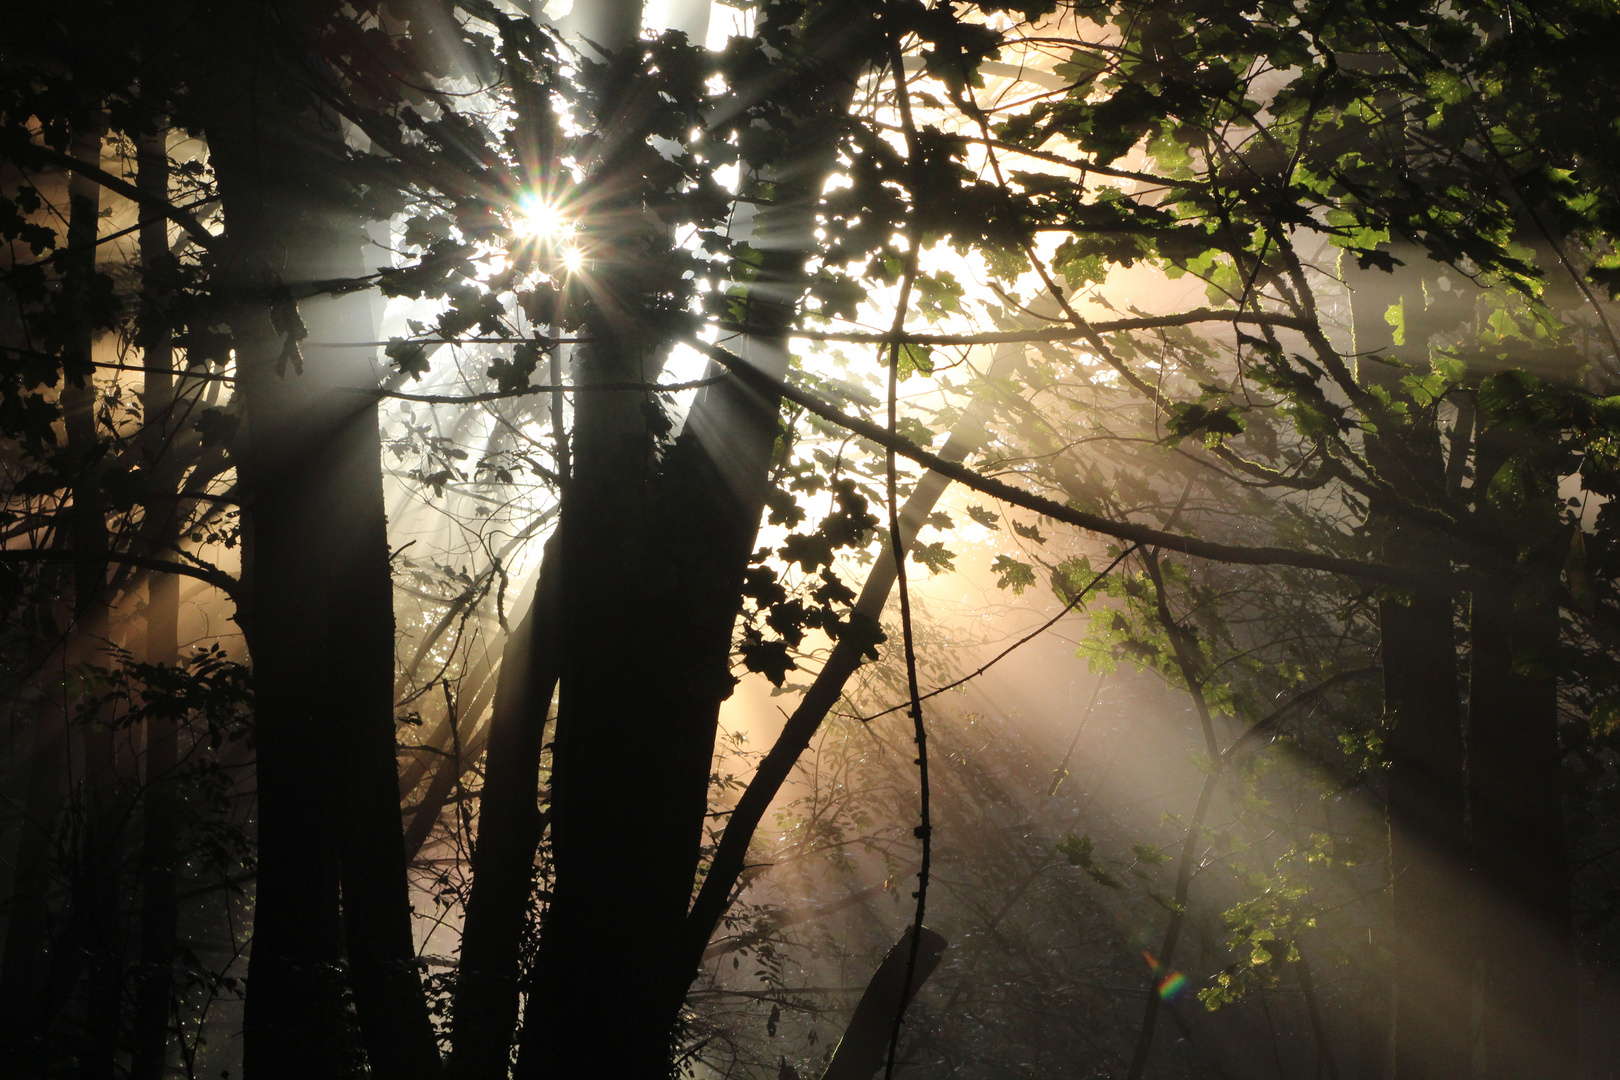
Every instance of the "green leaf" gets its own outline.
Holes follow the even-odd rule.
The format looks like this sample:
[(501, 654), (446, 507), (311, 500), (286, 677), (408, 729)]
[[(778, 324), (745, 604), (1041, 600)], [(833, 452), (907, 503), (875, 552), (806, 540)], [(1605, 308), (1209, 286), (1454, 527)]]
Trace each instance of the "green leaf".
[(797, 562), (804, 571), (813, 571), (832, 562), (833, 554), (833, 545), (825, 534), (819, 532), (811, 535), (795, 534), (788, 536), (778, 552), (785, 562)]
[(1603, 737), (1613, 733), (1620, 724), (1620, 695), (1608, 695), (1598, 700), (1590, 710), (1589, 725), (1594, 736)]
[(921, 447), (928, 447), (935, 440), (935, 433), (924, 424), (912, 417), (902, 417), (897, 420), (895, 427), (896, 434)]
[(863, 656), (874, 660), (878, 658), (877, 646), (886, 641), (887, 637), (876, 620), (861, 612), (851, 612), (847, 619), (838, 623), (836, 635), (841, 642), (848, 642), (858, 649)]
[(1138, 860), (1151, 865), (1161, 865), (1168, 861), (1169, 856), (1159, 849), (1145, 843), (1133, 843), (1132, 849)]
[(781, 686), (788, 671), (796, 669), (796, 665), (788, 653), (787, 643), (781, 640), (767, 641), (757, 637), (753, 640), (745, 640), (739, 650), (744, 663), (748, 670), (762, 674), (776, 686)]
[(961, 301), (965, 294), (965, 289), (947, 270), (934, 273), (921, 273), (915, 279), (918, 309), (926, 316), (938, 318), (961, 310)]
[(1020, 595), (1036, 581), (1034, 569), (1030, 564), (1013, 559), (1006, 555), (998, 555), (989, 568), (997, 575), (997, 587), (1001, 589), (1013, 588), (1015, 595)]
[(1404, 302), (1398, 301), (1387, 309), (1384, 316), (1385, 321), (1393, 330), (1392, 343), (1397, 346), (1403, 346), (1406, 342), (1406, 315)]
[(499, 392), (515, 394), (521, 393), (529, 387), (532, 375), (537, 366), (540, 351), (538, 343), (524, 342), (515, 346), (512, 359), (496, 358), (487, 370), (487, 375), (497, 380)]
[(945, 548), (943, 542), (935, 542), (924, 545), (915, 545), (910, 554), (912, 559), (928, 568), (931, 574), (938, 574), (954, 569), (954, 553)]
[(1167, 422), (1169, 437), (1166, 441), (1178, 441), (1192, 435), (1203, 433), (1207, 441), (1217, 443), (1224, 436), (1241, 434), (1246, 428), (1237, 407), (1229, 404), (1224, 406), (1212, 406), (1197, 402), (1180, 402), (1172, 406)]
[(1057, 849), (1072, 866), (1078, 867), (1099, 884), (1112, 889), (1122, 889), (1125, 885), (1110, 874), (1096, 862), (1094, 854), (1094, 842), (1088, 834), (1070, 834), (1058, 843)]
[(1109, 60), (1101, 54), (1089, 50), (1077, 49), (1070, 54), (1068, 59), (1055, 65), (1053, 69), (1054, 74), (1079, 86), (1083, 86), (1092, 82), (1100, 74), (1108, 69)]
[(912, 374), (931, 375), (934, 369), (931, 346), (915, 343), (906, 343), (899, 347), (897, 361), (897, 375), (902, 380), (909, 378)]

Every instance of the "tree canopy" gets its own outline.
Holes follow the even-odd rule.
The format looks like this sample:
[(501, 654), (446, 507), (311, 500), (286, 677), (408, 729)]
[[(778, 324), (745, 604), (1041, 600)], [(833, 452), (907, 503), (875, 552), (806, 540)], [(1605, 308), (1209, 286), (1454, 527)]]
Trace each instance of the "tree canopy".
[(498, 0), (286, 0), (258, 5), (66, 2), (9, 11), (0, 56), (0, 607), (5, 611), (0, 1075), (32, 1076), (732, 1077), (1287, 1075), (1574, 1080), (1611, 1046), (1620, 604), (1619, 162), (1613, 4), (1354, 0), (759, 0), (519, 4)]

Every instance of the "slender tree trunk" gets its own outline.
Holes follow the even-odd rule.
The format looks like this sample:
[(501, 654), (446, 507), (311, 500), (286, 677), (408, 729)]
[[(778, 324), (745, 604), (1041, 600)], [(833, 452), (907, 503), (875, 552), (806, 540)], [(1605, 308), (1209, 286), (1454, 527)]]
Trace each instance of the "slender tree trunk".
[[(695, 970), (732, 899), (732, 892), (740, 878), (753, 837), (769, 807), (850, 678), (863, 662), (864, 645), (845, 638), (838, 642), (734, 808), (688, 918), (686, 932), (687, 963)], [(1021, 345), (1000, 348), (988, 372), (985, 388), (956, 423), (939, 454), (947, 461), (961, 461), (986, 443), (986, 424), (995, 406), (995, 385), (1021, 356)], [(950, 482), (932, 469), (917, 482), (900, 513), (900, 549), (907, 551)], [(892, 553), (886, 546), (877, 556), (852, 611), (876, 625), (895, 583), (896, 571)]]
[[(319, 471), (294, 396), (303, 384), (284, 385), (275, 370), (282, 345), (269, 319), (267, 255), (274, 250), (277, 213), (256, 175), (257, 155), (275, 151), (210, 131), (211, 155), (224, 197), (232, 290), (240, 296), (231, 321), (244, 408), (239, 447), (245, 504), (243, 574), (247, 597), (240, 613), (253, 664), (257, 858), (253, 934), (244, 1017), (244, 1076), (249, 1080), (273, 1080), (298, 1073), (320, 1080), (347, 1076), (357, 1063), (344, 1015), (338, 843), (340, 752), (321, 720), (325, 561), (335, 553), (318, 550), (324, 510), (313, 497)], [(299, 225), (289, 206), (289, 233)]]
[(452, 717), (447, 715), (434, 771), (419, 802), (410, 808), (411, 817), (404, 831), (404, 849), (407, 862), (415, 861), (429, 838), (442, 813), (487, 744), (488, 724), (479, 724), (478, 719), (494, 694), (498, 677), (488, 666), (479, 665), (484, 670), (473, 669), (461, 683), (461, 692), (454, 702), (454, 726), (449, 722)]
[(1183, 839), (1170, 915), (1160, 949), (1150, 972), (1141, 1023), (1127, 1076), (1128, 1080), (1141, 1080), (1150, 1061), (1162, 999), (1157, 989), (1166, 972), (1171, 971), (1185, 923), (1192, 881), (1201, 848), (1202, 833), (1226, 760), (1218, 743), (1208, 702), (1203, 690), (1204, 672), (1189, 631), (1173, 617), (1163, 583), (1157, 549), (1142, 550), (1139, 555), (1155, 589), (1156, 619), (1169, 640), (1189, 697), (1195, 707), (1211, 764)]
[[(941, 962), (949, 944), (943, 936), (924, 926), (918, 934), (909, 926), (884, 958), (868, 984), (820, 1080), (870, 1080), (884, 1065), (896, 1016), (916, 995)], [(914, 970), (908, 983), (907, 974), (914, 933), (917, 939), (917, 953)]]
[[(178, 810), (172, 777), (178, 761), (179, 726), (173, 717), (151, 716), (146, 719), (145, 744), (144, 832), (140, 897), (139, 966), (131, 1044), (130, 1080), (160, 1080), (166, 1064), (173, 990), (173, 962), (177, 934)], [(144, 403), (148, 424), (160, 424), (159, 452), (171, 458), (171, 468), (156, 470), (166, 478), (172, 472), (175, 390), (172, 366), (172, 344), (160, 281), (168, 256), (168, 221), (154, 216), (139, 229), (140, 258), (146, 279), (142, 318), (142, 363), (146, 370)], [(174, 667), (179, 655), (179, 577), (156, 573), (149, 578), (146, 617), (146, 662)], [(142, 138), (137, 153), (137, 186), (160, 199), (168, 195), (168, 157), (163, 132)], [(147, 509), (163, 519), (152, 532), (160, 555), (179, 545), (179, 505), (164, 503)]]
[(1389, 1073), (1391, 1025), (1389, 1015), (1392, 998), (1385, 957), (1375, 952), (1363, 976), (1357, 1003), (1357, 1080), (1387, 1080)]
[(1468, 908), (1461, 715), (1458, 701), (1451, 597), (1424, 593), (1407, 601), (1384, 599), (1379, 607), (1388, 730), (1390, 850), (1395, 945), (1394, 966), (1395, 1080), (1466, 1080), (1471, 1074), (1472, 953), (1463, 912)]
[(473, 882), (466, 909), (454, 1002), (453, 1074), (460, 1080), (499, 1080), (506, 1077), (511, 1041), (518, 1017), (521, 938), (532, 895), (533, 866), (543, 827), (538, 800), (539, 772), (547, 714), (558, 682), (559, 597), (562, 573), (555, 540), (548, 544), (532, 602), (504, 648), (485, 758), (486, 763), (477, 839), (472, 858)]
[[(121, 833), (125, 794), (121, 789), (114, 733), (101, 716), (85, 717), (83, 736), (84, 771), (81, 786), (85, 827), (74, 878), (65, 949), (60, 950), (45, 999), (53, 1014), (73, 983), (69, 976), (82, 954), (86, 965), (86, 1038), (80, 1073), (89, 1080), (111, 1080), (117, 1049), (123, 986), (123, 953)], [(70, 661), (101, 666), (112, 662), (106, 651), (111, 630), (105, 562), (95, 556), (109, 547), (105, 502), (100, 488), (98, 411), (99, 395), (90, 365), (96, 332), (89, 305), (95, 266), (101, 190), (96, 180), (74, 173), (69, 184), (69, 256), (64, 267), (64, 297), (76, 320), (72, 348), (83, 376), (65, 388), (62, 399), (68, 451), (77, 459), (79, 471), (66, 524), (73, 548), (81, 553), (75, 564), (74, 604), (77, 622), (67, 647)], [(94, 163), (101, 158), (102, 131), (99, 123), (76, 136), (72, 152), (77, 159)]]
[[(1477, 883), (1476, 932), (1482, 966), (1484, 1069), (1485, 1080), (1570, 1080), (1575, 1074), (1578, 1028), (1577, 978), (1571, 914), (1571, 885), (1561, 792), (1557, 686), (1551, 673), (1559, 626), (1556, 600), (1535, 598), (1537, 588), (1546, 593), (1547, 581), (1503, 579), (1475, 591), (1472, 603), (1468, 755), (1472, 852)], [(1477, 472), (1482, 490), (1511, 451), (1507, 435), (1488, 429), (1480, 435)]]
[[(106, 624), (91, 609), (101, 598), (97, 580), (101, 564), (78, 562), (61, 574), (62, 594), (72, 598), (60, 638), (42, 661), (23, 824), (17, 852), (13, 894), (9, 897), (5, 951), (0, 963), (0, 1069), (22, 1076), (38, 1064), (31, 1059), (45, 1047), (59, 1007), (71, 991), (83, 951), (69, 933), (79, 935), (84, 912), (70, 907), (65, 930), (53, 935), (49, 892), (58, 861), (57, 828), (63, 797), (67, 792), (72, 709), (67, 665), (83, 658), (83, 638)], [(105, 523), (90, 464), (96, 439), (91, 326), (82, 307), (94, 268), (99, 189), (76, 175), (69, 177), (68, 243), (61, 260), (63, 320), (76, 326), (61, 359), (66, 378), (60, 402), (64, 417), (65, 453), (79, 468), (69, 504), (62, 511), (54, 542), (71, 551), (95, 551), (105, 548)], [(92, 162), (100, 160), (100, 133), (81, 132), (74, 141), (73, 153)], [(83, 868), (74, 876), (76, 899), (83, 897)]]
[(44, 1015), (42, 990), (56, 952), (51, 948), (49, 892), (55, 858), (55, 830), (65, 788), (67, 749), (66, 717), (50, 685), (61, 677), (62, 655), (54, 650), (39, 676), (46, 688), (33, 702), (33, 731), (24, 808), (16, 852), (13, 892), (8, 896), (5, 949), (0, 961), (0, 1076), (30, 1077), (38, 1053), (45, 1044), (50, 1017)]
[[(100, 485), (101, 446), (92, 352), (98, 331), (93, 300), (101, 189), (96, 181), (75, 171), (68, 179), (67, 244), (61, 259), (62, 370), (66, 379), (60, 400), (64, 424), (63, 460), (73, 475), (69, 501), (61, 512), (59, 537), (74, 556), (63, 592), (72, 598), (66, 631), (44, 663), (47, 705), (37, 715), (24, 836), (19, 846), (17, 884), (0, 987), (8, 1018), (19, 1030), (5, 1033), (8, 1047), (42, 1046), (88, 964), (84, 996), (86, 1029), (80, 1037), (82, 1075), (110, 1078), (116, 1051), (123, 973), (119, 838), (123, 806), (111, 729), (96, 716), (82, 725), (82, 773), (69, 791), (82, 807), (80, 842), (64, 866), (71, 886), (58, 933), (50, 934), (48, 895), (59, 797), (66, 771), (73, 724), (87, 692), (100, 691), (73, 670), (78, 665), (106, 665), (109, 633), (106, 508)], [(76, 132), (70, 152), (77, 160), (100, 162), (102, 130), (99, 120)]]

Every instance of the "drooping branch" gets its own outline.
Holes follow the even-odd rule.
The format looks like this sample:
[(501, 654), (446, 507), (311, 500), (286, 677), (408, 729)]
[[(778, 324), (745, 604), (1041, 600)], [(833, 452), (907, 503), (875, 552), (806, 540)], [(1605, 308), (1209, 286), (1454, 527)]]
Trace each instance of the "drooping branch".
[(1201, 558), (1243, 565), (1283, 565), (1349, 576), (1354, 579), (1411, 588), (1464, 587), (1463, 575), (1422, 575), (1380, 563), (1282, 547), (1234, 545), (1168, 531), (1133, 522), (1119, 521), (1068, 506), (980, 473), (961, 464), (945, 460), (881, 426), (843, 412), (815, 394), (761, 374), (744, 360), (717, 346), (689, 338), (689, 343), (738, 375), (740, 379), (781, 395), (824, 419), (979, 492), (1085, 530), (1131, 542), (1156, 546)]
[(162, 196), (156, 195), (70, 154), (36, 143), (30, 143), (26, 152), (37, 159), (66, 169), (139, 205), (149, 208), (178, 225), (202, 247), (212, 249), (221, 239), (211, 232), (193, 215)]
[(224, 572), (205, 565), (179, 562), (131, 553), (108, 551), (89, 552), (63, 549), (15, 549), (0, 551), (0, 562), (66, 562), (107, 563), (197, 579), (218, 589), (234, 601), (240, 596), (240, 587), (237, 580)]
[[(1305, 319), (1280, 313), (1199, 308), (1170, 314), (1091, 322), (1083, 329), (1068, 325), (971, 334), (924, 334), (896, 331), (877, 333), (795, 330), (792, 336), (815, 341), (861, 344), (914, 344), (948, 346), (1077, 341), (1086, 341), (1098, 334), (1192, 326), (1205, 323), (1226, 323), (1305, 330)], [(721, 324), (724, 329), (746, 333), (750, 328), (739, 324)]]

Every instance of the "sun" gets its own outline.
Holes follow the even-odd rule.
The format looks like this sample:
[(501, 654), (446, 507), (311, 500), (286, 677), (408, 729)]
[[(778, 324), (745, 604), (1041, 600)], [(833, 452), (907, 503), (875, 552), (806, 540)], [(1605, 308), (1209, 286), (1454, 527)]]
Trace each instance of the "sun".
[(530, 196), (518, 201), (512, 232), (519, 238), (543, 241), (558, 241), (573, 232), (573, 223), (557, 204), (537, 196)]

